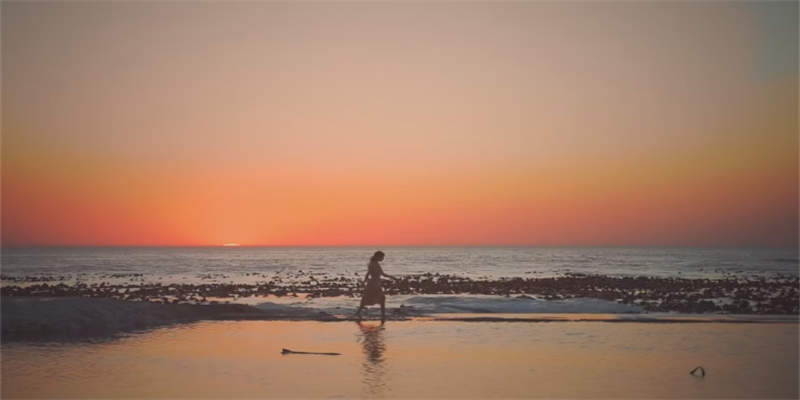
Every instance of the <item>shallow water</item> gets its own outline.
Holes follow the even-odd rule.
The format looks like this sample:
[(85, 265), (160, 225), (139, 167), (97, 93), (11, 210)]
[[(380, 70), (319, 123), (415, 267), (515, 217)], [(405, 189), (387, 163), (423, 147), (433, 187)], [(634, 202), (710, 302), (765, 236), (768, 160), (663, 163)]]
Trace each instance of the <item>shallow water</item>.
[[(427, 321), (388, 322), (382, 327), (371, 321), (359, 325), (353, 322), (210, 321), (178, 325), (102, 339), (34, 342), (5, 342), (2, 346), (2, 398), (474, 398), (798, 398), (798, 323), (627, 323), (591, 322), (525, 323)], [(311, 352), (338, 352), (340, 356), (281, 354), (281, 348)], [(703, 379), (688, 372), (700, 365), (708, 372)]]

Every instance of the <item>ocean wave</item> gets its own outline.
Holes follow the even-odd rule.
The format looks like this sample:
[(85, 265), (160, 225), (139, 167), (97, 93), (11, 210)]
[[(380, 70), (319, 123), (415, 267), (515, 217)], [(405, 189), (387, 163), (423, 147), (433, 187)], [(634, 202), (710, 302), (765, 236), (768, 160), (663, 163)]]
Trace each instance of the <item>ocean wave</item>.
[(547, 300), (516, 298), (510, 298), (482, 296), (413, 296), (404, 303), (425, 313), (507, 313), (511, 314), (520, 313), (528, 314), (547, 313), (637, 313), (645, 311), (643, 307), (632, 305), (621, 304), (616, 302), (590, 298), (581, 298), (562, 300)]
[[(591, 298), (580, 298), (557, 300), (548, 300), (532, 298), (504, 297), (481, 295), (394, 295), (387, 297), (386, 307), (388, 312), (412, 316), (458, 313), (463, 314), (543, 314), (548, 313), (579, 314), (595, 314), (640, 313), (646, 311), (643, 307), (631, 304), (621, 304), (617, 302)], [(293, 313), (300, 312), (310, 314), (322, 312), (334, 315), (345, 315), (354, 313), (359, 303), (359, 298), (323, 298), (304, 301), (293, 300), (289, 302), (276, 299), (252, 305), (258, 309), (275, 313)], [(372, 306), (367, 309), (377, 313), (379, 306)]]
[(773, 259), (767, 260), (770, 261), (782, 263), (787, 263), (800, 264), (800, 259), (796, 258), (775, 258)]
[(162, 304), (106, 299), (74, 298), (2, 298), (2, 312), (0, 316), (0, 330), (3, 336), (47, 334), (77, 334), (90, 332), (107, 333), (144, 329), (171, 323), (190, 322), (208, 318), (253, 316), (262, 312), (249, 306), (236, 304), (219, 305)]

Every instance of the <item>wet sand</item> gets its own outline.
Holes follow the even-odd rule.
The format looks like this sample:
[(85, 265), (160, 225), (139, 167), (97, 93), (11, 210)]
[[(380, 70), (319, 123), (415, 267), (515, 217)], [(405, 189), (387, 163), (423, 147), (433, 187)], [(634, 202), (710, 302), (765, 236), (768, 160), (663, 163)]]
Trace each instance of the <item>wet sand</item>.
[[(272, 321), (210, 321), (173, 325), (142, 332), (86, 340), (2, 343), (2, 398), (496, 398), (798, 398), (798, 323), (673, 323), (669, 324), (588, 322), (516, 323), (411, 320), (389, 322), (382, 327), (376, 321), (362, 322)], [(283, 348), (297, 351), (338, 353), (342, 355), (280, 354)], [(703, 377), (688, 374), (699, 365), (708, 373)]]

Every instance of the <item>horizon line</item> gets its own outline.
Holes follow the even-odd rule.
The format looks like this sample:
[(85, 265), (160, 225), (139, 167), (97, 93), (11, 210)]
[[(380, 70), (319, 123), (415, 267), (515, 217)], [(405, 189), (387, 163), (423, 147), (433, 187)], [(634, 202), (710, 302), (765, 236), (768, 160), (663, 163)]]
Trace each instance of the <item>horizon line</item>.
[(800, 249), (800, 245), (740, 244), (719, 244), (715, 245), (703, 244), (374, 244), (332, 245), (317, 244), (297, 245), (266, 245), (258, 244), (254, 245), (240, 244), (233, 246), (229, 244), (207, 245), (191, 245), (187, 244), (169, 245), (144, 244), (140, 245), (116, 244), (17, 244), (7, 245), (0, 243), (0, 249), (7, 248), (224, 248), (228, 249), (245, 248), (426, 248), (481, 248), (540, 247), (545, 248), (565, 247), (624, 248), (795, 248)]

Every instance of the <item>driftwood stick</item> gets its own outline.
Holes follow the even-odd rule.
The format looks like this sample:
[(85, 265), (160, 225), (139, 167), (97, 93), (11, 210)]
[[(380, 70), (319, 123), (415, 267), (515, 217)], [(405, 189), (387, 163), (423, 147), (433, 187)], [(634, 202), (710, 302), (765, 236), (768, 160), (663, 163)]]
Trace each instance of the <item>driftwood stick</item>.
[(704, 368), (701, 366), (699, 366), (690, 372), (690, 374), (695, 375), (695, 372), (699, 369), (701, 373), (701, 375), (703, 378), (706, 374)]
[(302, 354), (323, 355), (328, 355), (335, 356), (342, 355), (339, 353), (334, 353), (314, 352), (308, 352), (294, 351), (286, 349), (282, 349), (282, 354)]

